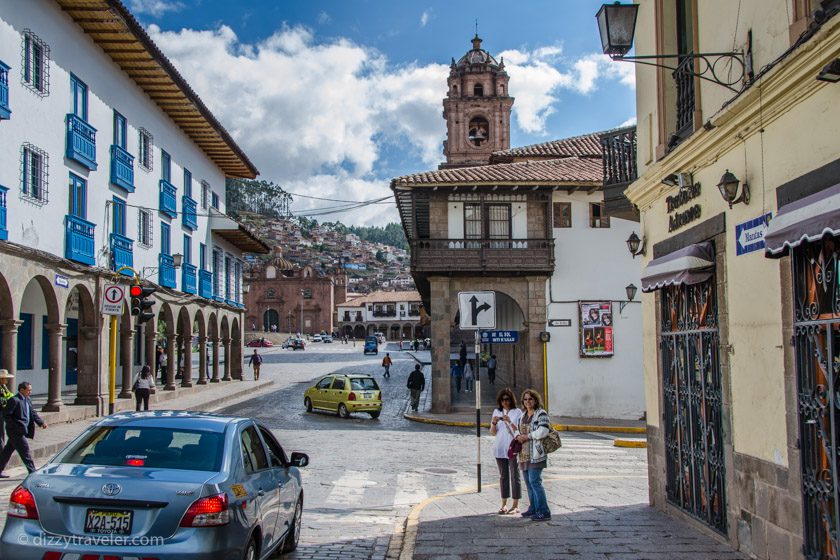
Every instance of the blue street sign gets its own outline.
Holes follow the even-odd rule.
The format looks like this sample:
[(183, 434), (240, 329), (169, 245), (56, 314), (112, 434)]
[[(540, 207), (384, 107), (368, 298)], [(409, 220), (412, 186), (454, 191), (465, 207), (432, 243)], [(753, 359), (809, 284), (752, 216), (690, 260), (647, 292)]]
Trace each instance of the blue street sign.
[(519, 331), (512, 330), (514, 331), (481, 331), (480, 335), (482, 344), (513, 344), (519, 342)]
[(766, 233), (772, 213), (767, 214), (746, 222), (736, 225), (735, 231), (736, 243), (736, 255), (741, 255), (766, 248), (764, 238)]

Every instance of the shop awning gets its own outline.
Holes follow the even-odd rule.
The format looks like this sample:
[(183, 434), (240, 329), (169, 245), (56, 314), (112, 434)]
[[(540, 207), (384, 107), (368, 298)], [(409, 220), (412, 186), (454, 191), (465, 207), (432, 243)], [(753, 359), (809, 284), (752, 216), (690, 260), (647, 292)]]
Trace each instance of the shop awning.
[(645, 267), (641, 279), (643, 292), (651, 292), (667, 286), (685, 284), (691, 285), (702, 282), (711, 277), (714, 264), (714, 248), (710, 242), (704, 242), (683, 248), (653, 260)]
[(794, 248), (807, 241), (815, 241), (821, 239), (824, 234), (840, 235), (840, 183), (781, 207), (776, 215), (770, 222), (765, 238), (765, 256), (769, 258), (779, 258), (785, 256), (790, 248)]

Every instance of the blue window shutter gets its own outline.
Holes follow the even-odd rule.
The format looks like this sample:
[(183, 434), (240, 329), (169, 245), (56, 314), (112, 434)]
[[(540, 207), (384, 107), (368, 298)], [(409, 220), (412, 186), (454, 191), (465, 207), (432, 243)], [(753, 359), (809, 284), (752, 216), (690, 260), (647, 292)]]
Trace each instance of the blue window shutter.
[(26, 313), (20, 313), (19, 318), (23, 323), (18, 327), (17, 353), (17, 368), (19, 371), (24, 370), (31, 370), (33, 367), (33, 315)]
[(46, 327), (48, 320), (48, 316), (43, 316), (42, 331), (42, 348), (41, 357), (42, 363), (41, 368), (48, 370), (49, 368), (49, 361), (50, 357), (49, 352), (49, 333)]

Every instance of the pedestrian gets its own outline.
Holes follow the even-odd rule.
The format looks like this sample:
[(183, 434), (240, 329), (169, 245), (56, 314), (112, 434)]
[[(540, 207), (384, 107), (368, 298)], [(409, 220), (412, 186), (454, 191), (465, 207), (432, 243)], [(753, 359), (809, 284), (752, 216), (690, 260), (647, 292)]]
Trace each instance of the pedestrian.
[(459, 363), (462, 369), (463, 369), (466, 364), (467, 360), (467, 351), (465, 342), (461, 341), (460, 345), (459, 354)]
[(386, 378), (390, 378), (390, 368), (392, 364), (392, 360), (387, 352), (382, 361), (382, 365), (384, 368), (384, 372), (383, 376)]
[(259, 380), (260, 372), (260, 367), (263, 360), (262, 356), (259, 355), (257, 349), (255, 348), (249, 360), (249, 366), (252, 367), (254, 375), (254, 380), (257, 381)]
[(150, 373), (150, 369), (148, 365), (144, 365), (133, 385), (136, 404), (136, 411), (141, 411), (141, 402), (143, 405), (143, 410), (148, 411), (149, 409), (149, 401), (151, 392), (155, 387), (154, 378)]
[(417, 352), (419, 349), (419, 340), (417, 339), (416, 338), (413, 342), (413, 348), (414, 352)]
[(168, 377), (168, 356), (166, 352), (165, 348), (162, 348), (159, 357), (160, 372), (161, 378), (161, 384), (166, 384)]
[(460, 394), (462, 385), (462, 370), (459, 362), (454, 360), (451, 370), (451, 377), (455, 380), (456, 392)]
[(463, 375), (465, 383), (465, 392), (473, 392), (475, 388), (474, 378), (474, 373), (471, 365), (471, 361), (467, 360), (463, 370)]
[[(504, 388), (497, 395), (497, 407), (493, 412), (491, 419), (490, 433), (495, 436), (493, 450), (500, 476), (501, 505), (497, 514), (515, 514), (520, 513), (518, 503), (521, 498), (521, 487), (518, 464), (516, 457), (508, 457), (508, 450), (513, 439), (523, 412), (517, 406), (516, 399), (512, 391), (508, 388)], [(512, 497), (511, 507), (507, 509), (507, 500)]]
[(493, 353), (487, 363), (487, 367), (488, 377), (491, 384), (495, 384), (496, 369), (497, 365), (496, 355)]
[(407, 387), (410, 391), (410, 397), (411, 399), (410, 404), (413, 412), (417, 412), (419, 407), (419, 402), (420, 396), (425, 387), (425, 378), (421, 369), (421, 364), (416, 364), (414, 369), (409, 376), (407, 383)]
[(14, 393), (9, 388), (14, 378), (6, 369), (0, 369), (0, 450), (5, 444), (5, 439), (6, 441), (4, 426), (4, 412), (9, 400), (14, 397)]
[(522, 444), (522, 448), (518, 455), (518, 462), (523, 474), (530, 503), (528, 509), (520, 515), (524, 517), (530, 517), (532, 521), (545, 521), (550, 519), (551, 515), (542, 481), (542, 471), (547, 465), (547, 455), (543, 449), (542, 440), (550, 433), (550, 420), (547, 412), (543, 409), (539, 393), (532, 389), (526, 389), (522, 394), (521, 400), (524, 410), (515, 439)]
[(32, 406), (30, 398), (32, 387), (29, 382), (21, 382), (18, 386), (18, 393), (9, 400), (4, 410), (5, 427), (7, 438), (6, 444), (0, 452), (0, 478), (10, 478), (4, 472), (13, 452), (17, 452), (30, 474), (35, 470), (34, 462), (31, 456), (30, 449), (27, 439), (33, 439), (36, 424), (42, 428), (47, 428), (47, 425)]

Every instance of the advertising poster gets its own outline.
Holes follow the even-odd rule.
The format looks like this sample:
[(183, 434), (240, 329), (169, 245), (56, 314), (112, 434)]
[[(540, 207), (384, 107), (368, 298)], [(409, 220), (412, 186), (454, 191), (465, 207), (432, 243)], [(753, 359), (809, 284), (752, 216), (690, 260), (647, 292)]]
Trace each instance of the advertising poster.
[(612, 309), (610, 302), (580, 302), (580, 356), (585, 357), (608, 357), (613, 355), (613, 332)]

